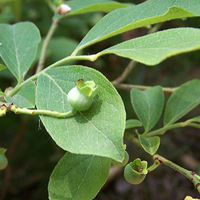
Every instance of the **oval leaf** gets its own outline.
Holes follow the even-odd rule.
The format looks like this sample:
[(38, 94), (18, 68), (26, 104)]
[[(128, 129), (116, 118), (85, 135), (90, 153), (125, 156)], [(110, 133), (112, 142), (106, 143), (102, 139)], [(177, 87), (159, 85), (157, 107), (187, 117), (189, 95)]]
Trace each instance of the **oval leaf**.
[(143, 63), (147, 65), (155, 65), (167, 58), (184, 52), (189, 52), (195, 50), (200, 49), (200, 29), (190, 28), (175, 28), (177, 29), (172, 29), (158, 32), (153, 34), (141, 37), (124, 42), (107, 49), (96, 55), (102, 55), (110, 53), (115, 54), (119, 56), (127, 58)]
[(28, 22), (23, 22), (13, 25), (1, 24), (0, 27), (0, 55), (4, 62), (15, 77), (17, 78), (18, 82), (21, 82), (29, 69), (36, 55), (37, 47), (40, 41), (40, 36), (39, 31), (36, 26), (32, 23)]
[(39, 76), (37, 83), (37, 91), (36, 104), (38, 109), (52, 110), (60, 112), (66, 112), (72, 109), (67, 100), (67, 93), (74, 87), (77, 80), (82, 78), (85, 81), (89, 81), (93, 80), (98, 86), (94, 93), (94, 101), (91, 107), (86, 112), (77, 112), (75, 116), (71, 118), (62, 119), (52, 118), (54, 117), (41, 116), (42, 122), (51, 136), (60, 147), (72, 153), (97, 155), (111, 158), (118, 161), (122, 161), (124, 156), (123, 141), (123, 135), (125, 127), (125, 111), (123, 103), (120, 96), (112, 85), (102, 74), (95, 70), (81, 66), (67, 66), (49, 70)]
[(35, 106), (35, 95), (36, 87), (33, 81), (28, 81), (18, 92), (18, 93), (11, 97), (6, 96), (5, 99), (8, 103), (12, 103), (19, 106), (19, 107), (26, 108), (34, 108)]
[(108, 14), (99, 21), (88, 33), (83, 39), (78, 46), (74, 53), (75, 54), (82, 49), (88, 46), (108, 38), (121, 33), (137, 28), (173, 19), (188, 17), (199, 16), (200, 14), (199, 4), (199, 0), (194, 0), (191, 2), (180, 0), (148, 0), (143, 3), (138, 5), (125, 8), (118, 9)]
[(161, 116), (164, 104), (164, 95), (161, 87), (159, 86), (155, 86), (157, 87), (153, 87), (145, 91), (141, 91), (137, 89), (132, 89), (130, 93), (131, 95), (131, 102), (136, 114), (142, 123), (145, 129), (146, 134), (150, 129), (154, 127), (155, 123), (156, 124), (160, 117)]
[(69, 153), (66, 153), (62, 159), (59, 162), (51, 175), (49, 184), (48, 188), (50, 200), (87, 200), (92, 200), (97, 194), (106, 181), (109, 173), (110, 163), (110, 159), (95, 156), (87, 155), (77, 155)]
[(139, 120), (131, 119), (129, 120), (127, 120), (126, 123), (126, 129), (136, 128), (137, 127), (141, 127), (142, 125), (142, 124)]
[(160, 137), (156, 136), (148, 138), (142, 137), (144, 136), (139, 136), (139, 140), (141, 145), (145, 151), (151, 155), (154, 155), (157, 151), (159, 147), (160, 143)]
[(167, 103), (164, 116), (164, 124), (165, 126), (173, 124), (175, 122), (194, 108), (200, 104), (200, 80), (192, 80), (182, 85), (177, 89), (175, 91), (170, 97)]
[(64, 15), (60, 15), (57, 13), (55, 13), (54, 18), (55, 19), (61, 19), (65, 17), (82, 14), (93, 12), (111, 12), (111, 11), (119, 8), (128, 7), (128, 5), (126, 4), (121, 3), (109, 0), (78, 0), (74, 1), (68, 1), (64, 3), (66, 4), (72, 9), (68, 14)]

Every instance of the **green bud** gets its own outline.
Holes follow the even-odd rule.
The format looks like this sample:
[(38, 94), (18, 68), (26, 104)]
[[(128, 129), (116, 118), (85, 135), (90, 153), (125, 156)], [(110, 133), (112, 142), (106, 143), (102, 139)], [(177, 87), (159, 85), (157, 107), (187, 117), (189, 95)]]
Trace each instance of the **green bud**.
[(126, 166), (124, 170), (124, 176), (127, 181), (132, 184), (136, 185), (141, 183), (145, 179), (147, 172), (148, 174), (147, 167), (147, 163), (146, 161), (142, 161), (138, 158), (136, 159), (132, 162), (127, 165)]
[(91, 106), (93, 102), (92, 93), (96, 90), (95, 83), (94, 81), (86, 81), (85, 83), (83, 79), (79, 79), (76, 83), (76, 86), (69, 91), (68, 96), (68, 101), (72, 107), (74, 109), (78, 111), (84, 111), (88, 110)]
[(6, 149), (2, 148), (0, 148), (0, 170), (2, 170), (6, 168), (8, 164), (8, 161), (5, 155)]

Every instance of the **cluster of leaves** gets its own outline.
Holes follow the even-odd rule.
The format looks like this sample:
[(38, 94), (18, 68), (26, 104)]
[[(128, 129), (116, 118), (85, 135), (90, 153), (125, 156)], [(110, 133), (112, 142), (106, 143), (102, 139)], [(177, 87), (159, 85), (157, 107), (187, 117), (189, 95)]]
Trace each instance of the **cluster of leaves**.
[(133, 120), (127, 121), (128, 125), (128, 128), (137, 127), (143, 125), (145, 130), (143, 134), (139, 135), (139, 139), (142, 146), (149, 154), (154, 155), (159, 147), (160, 141), (160, 137), (153, 135), (162, 135), (168, 130), (175, 128), (187, 126), (193, 126), (199, 128), (199, 117), (192, 118), (184, 122), (175, 123), (182, 117), (192, 110), (194, 108), (199, 105), (200, 101), (200, 80), (192, 80), (182, 85), (177, 89), (173, 93), (168, 100), (165, 109), (163, 122), (164, 126), (157, 130), (151, 132), (151, 130), (159, 120), (163, 111), (164, 103), (164, 94), (162, 88), (159, 86), (153, 87), (145, 91), (141, 91), (136, 89), (131, 89), (131, 101), (134, 109), (139, 119), (142, 124), (139, 124), (139, 121)]
[[(67, 151), (55, 168), (50, 178), (49, 187), (49, 196), (50, 200), (59, 199), (93, 199), (106, 181), (108, 176), (112, 159), (121, 163), (124, 158), (123, 136), (126, 128), (136, 128), (140, 126), (144, 126), (144, 133), (138, 135), (140, 144), (148, 154), (154, 155), (158, 149), (160, 142), (159, 136), (169, 129), (187, 126), (199, 127), (200, 118), (196, 117), (183, 122), (175, 123), (200, 103), (200, 80), (194, 80), (184, 84), (175, 90), (167, 102), (164, 114), (164, 125), (160, 129), (151, 131), (162, 115), (164, 106), (164, 96), (163, 89), (159, 86), (143, 91), (131, 89), (131, 102), (139, 120), (126, 121), (126, 115), (122, 99), (114, 87), (105, 76), (96, 70), (81, 65), (70, 65), (58, 66), (72, 60), (87, 60), (94, 61), (101, 56), (109, 54), (115, 54), (121, 57), (128, 58), (147, 65), (156, 65), (171, 56), (200, 49), (200, 30), (195, 28), (178, 28), (162, 31), (120, 43), (89, 56), (77, 55), (82, 50), (91, 45), (130, 30), (174, 19), (200, 16), (200, 5), (198, 0), (191, 2), (179, 0), (149, 0), (139, 5), (126, 4), (105, 0), (77, 0), (66, 2), (73, 9), (67, 14), (62, 16), (56, 13), (53, 19), (57, 21), (63, 18), (95, 11), (110, 12), (94, 26), (77, 46), (71, 55), (53, 64), (36, 74), (26, 79), (25, 77), (36, 57), (38, 46), (41, 40), (39, 31), (33, 23), (28, 22), (18, 23), (14, 25), (0, 24), (0, 55), (5, 64), (0, 66), (0, 70), (8, 68), (17, 80), (17, 86), (10, 92), (4, 92), (0, 90), (0, 96), (8, 103), (13, 103), (23, 108), (35, 108), (43, 110), (51, 110), (63, 113), (68, 111), (72, 108), (67, 100), (67, 94), (79, 78), (89, 81), (94, 80), (98, 87), (94, 93), (94, 102), (89, 110), (82, 112), (77, 112), (73, 118), (59, 119), (48, 116), (40, 116), (47, 131), (58, 146)], [(37, 78), (37, 85), (34, 83)]]

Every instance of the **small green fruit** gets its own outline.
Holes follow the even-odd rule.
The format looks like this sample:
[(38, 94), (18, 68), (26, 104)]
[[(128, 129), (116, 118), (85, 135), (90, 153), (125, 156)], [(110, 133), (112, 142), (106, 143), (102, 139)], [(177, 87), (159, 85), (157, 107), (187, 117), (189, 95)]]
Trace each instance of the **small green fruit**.
[(88, 110), (91, 106), (93, 102), (92, 94), (96, 89), (94, 81), (90, 81), (84, 82), (84, 80), (83, 79), (79, 79), (76, 83), (76, 86), (69, 91), (68, 96), (68, 101), (72, 107), (74, 109), (78, 111), (84, 111)]
[(6, 168), (8, 164), (8, 161), (5, 155), (6, 150), (2, 148), (0, 148), (0, 170), (2, 170)]
[(124, 158), (122, 162), (118, 162), (114, 160), (112, 160), (113, 165), (118, 166), (116, 167), (121, 167), (125, 166), (128, 162), (129, 158), (129, 154), (125, 151), (124, 156)]
[(147, 163), (146, 161), (142, 161), (138, 158), (136, 159), (132, 162), (127, 165), (126, 166), (124, 170), (124, 176), (127, 181), (132, 184), (136, 185), (141, 183), (145, 179), (147, 172), (148, 174), (147, 167)]

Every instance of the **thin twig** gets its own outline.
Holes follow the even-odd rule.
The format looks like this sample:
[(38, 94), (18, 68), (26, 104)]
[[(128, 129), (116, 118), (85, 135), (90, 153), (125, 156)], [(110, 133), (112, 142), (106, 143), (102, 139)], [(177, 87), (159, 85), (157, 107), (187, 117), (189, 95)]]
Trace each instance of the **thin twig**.
[(95, 61), (93, 60), (97, 59), (96, 55), (84, 56), (84, 55), (82, 56), (69, 56), (58, 61), (52, 64), (46, 68), (34, 75), (30, 77), (20, 84), (16, 85), (13, 89), (7, 96), (11, 97), (17, 93), (22, 87), (30, 81), (32, 81), (36, 80), (41, 73), (43, 73), (48, 70), (61, 65), (67, 62), (75, 60), (84, 60)]
[[(125, 90), (129, 91), (134, 88), (141, 90), (146, 90), (152, 87), (153, 86), (144, 86), (140, 85), (124, 84), (118, 84), (114, 86), (118, 89)], [(162, 87), (163, 92), (167, 94), (172, 94), (177, 88), (178, 87), (170, 88)]]
[(41, 52), (40, 57), (37, 68), (36, 73), (39, 73), (44, 67), (45, 60), (47, 48), (52, 37), (55, 31), (58, 26), (59, 22), (59, 20), (53, 20), (52, 24), (48, 32), (43, 44)]
[(167, 165), (169, 167), (177, 171), (182, 174), (186, 177), (193, 183), (195, 187), (198, 191), (200, 194), (200, 176), (199, 176), (194, 172), (186, 169), (172, 162), (161, 156), (157, 154), (153, 156), (153, 158), (156, 162), (157, 159), (160, 163), (161, 164)]
[(119, 84), (120, 83), (124, 82), (126, 79), (130, 74), (135, 67), (137, 63), (137, 62), (132, 60), (125, 69), (123, 73), (116, 79), (113, 81), (112, 82), (113, 85), (115, 86)]
[(31, 109), (24, 108), (20, 108), (16, 105), (11, 105), (8, 110), (14, 112), (16, 114), (20, 114), (37, 115), (43, 115), (59, 118), (66, 118), (71, 117), (77, 112), (76, 110), (72, 108), (72, 109), (66, 112), (61, 113), (56, 111), (47, 110)]
[[(124, 82), (133, 70), (137, 64), (137, 62), (133, 60), (132, 59), (123, 72), (118, 78), (113, 81), (112, 82), (113, 85), (115, 86), (119, 84)], [(157, 24), (149, 29), (148, 34), (151, 34), (156, 32), (160, 29), (163, 24), (164, 23), (160, 23), (158, 24)]]

